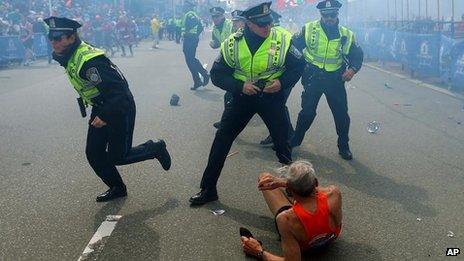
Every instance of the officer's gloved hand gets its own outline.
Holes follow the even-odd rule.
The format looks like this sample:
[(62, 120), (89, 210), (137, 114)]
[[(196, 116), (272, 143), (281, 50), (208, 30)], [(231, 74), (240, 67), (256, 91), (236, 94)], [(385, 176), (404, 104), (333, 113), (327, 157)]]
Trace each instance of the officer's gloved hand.
[(259, 94), (257, 93), (261, 91), (260, 88), (254, 85), (253, 82), (245, 82), (243, 86), (242, 92), (247, 95), (249, 96)]

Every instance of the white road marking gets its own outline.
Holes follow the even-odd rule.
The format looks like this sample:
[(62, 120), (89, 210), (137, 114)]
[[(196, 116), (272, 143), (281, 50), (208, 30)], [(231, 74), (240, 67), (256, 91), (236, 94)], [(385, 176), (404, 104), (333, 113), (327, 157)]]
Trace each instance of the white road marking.
[(79, 258), (78, 261), (83, 261), (88, 259), (89, 255), (95, 251), (95, 250), (99, 250), (103, 249), (104, 243), (102, 240), (106, 237), (109, 237), (116, 226), (117, 223), (122, 216), (120, 215), (108, 215), (105, 220), (102, 223), (93, 236), (84, 250), (84, 251)]
[(409, 78), (408, 76), (403, 75), (386, 70), (374, 65), (370, 64), (363, 64), (368, 67), (379, 71), (396, 77), (410, 82), (417, 85), (419, 87), (424, 87), (446, 95), (450, 96), (454, 98), (462, 98), (458, 95), (447, 90), (431, 84), (429, 84), (419, 80)]

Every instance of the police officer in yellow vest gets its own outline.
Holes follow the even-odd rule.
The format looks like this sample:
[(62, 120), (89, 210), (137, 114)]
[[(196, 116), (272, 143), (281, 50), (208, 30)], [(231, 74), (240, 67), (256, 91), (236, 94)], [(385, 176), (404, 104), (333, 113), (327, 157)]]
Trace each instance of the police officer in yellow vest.
[(216, 49), (220, 47), (221, 43), (229, 37), (233, 32), (233, 27), (232, 22), (230, 19), (226, 19), (224, 14), (225, 12), (224, 8), (218, 7), (214, 7), (210, 9), (210, 12), (214, 26), (213, 27), (212, 36), (212, 40), (210, 43), (210, 47), (214, 49)]
[(106, 192), (102, 193), (96, 199), (98, 203), (127, 195), (126, 188), (116, 166), (129, 164), (155, 158), (158, 159), (164, 169), (168, 170), (172, 162), (163, 139), (156, 142), (150, 140), (136, 147), (132, 147), (132, 141), (136, 109), (134, 100), (126, 80), (118, 68), (105, 56), (104, 52), (80, 40), (76, 29), (82, 26), (77, 22), (68, 18), (50, 17), (44, 20), (50, 28), (48, 36), (54, 51), (53, 58), (63, 66), (72, 85), (80, 97), (78, 99), (82, 116), (86, 118), (86, 106), (92, 106), (92, 111), (89, 122), (86, 149), (86, 155), (89, 163), (95, 172), (109, 188)]
[(288, 164), (292, 162), (291, 149), (287, 141), (288, 124), (285, 118), (285, 102), (284, 91), (291, 87), (299, 80), (305, 64), (301, 53), (292, 43), (290, 36), (272, 28), (272, 19), (270, 15), (270, 1), (250, 8), (244, 11), (241, 15), (247, 19), (245, 29), (234, 34), (221, 44), (221, 51), (211, 70), (212, 83), (220, 88), (232, 93), (233, 97), (230, 109), (224, 112), (221, 122), (221, 126), (216, 133), (209, 157), (207, 166), (203, 174), (201, 185), (201, 191), (190, 198), (191, 205), (200, 205), (218, 199), (216, 185), (228, 153), (234, 140), (246, 126), (253, 116), (257, 114), (262, 118), (268, 128), (275, 143), (276, 155), (281, 163)]
[(299, 113), (294, 135), (290, 143), (292, 147), (298, 146), (302, 143), (305, 133), (310, 127), (316, 115), (316, 108), (321, 97), (324, 93), (333, 115), (338, 136), (338, 143), (339, 153), (344, 160), (351, 160), (353, 156), (348, 145), (349, 139), (348, 135), (350, 123), (350, 118), (348, 114), (347, 97), (345, 87), (345, 82), (350, 81), (353, 77), (361, 68), (363, 60), (363, 52), (356, 42), (353, 32), (343, 26), (339, 25), (338, 12), (342, 4), (336, 0), (326, 0), (319, 3), (317, 7), (320, 11), (322, 18), (319, 20), (307, 23), (299, 34), (294, 38), (295, 44), (300, 50), (304, 50), (304, 57), (308, 64), (302, 77), (302, 83), (304, 87), (304, 91), (302, 94), (302, 109)]
[[(271, 14), (273, 21), (273, 28), (282, 32), (290, 36), (291, 38), (291, 33), (284, 28), (280, 25), (280, 19), (282, 16), (273, 10), (271, 10)], [(293, 135), (293, 131), (294, 132), (290, 117), (289, 111), (287, 106), (285, 107), (286, 111), (286, 118), (290, 127), (289, 129), (288, 136), (289, 140)], [(269, 134), (266, 138), (260, 141), (260, 144), (265, 146), (274, 144), (273, 143), (272, 138)], [(287, 100), (291, 93), (292, 88), (290, 88), (285, 91), (285, 100)]]
[[(233, 24), (231, 20), (225, 18), (224, 14), (225, 10), (220, 7), (214, 7), (210, 9), (210, 12), (214, 26), (213, 27), (212, 36), (212, 40), (210, 43), (210, 48), (216, 49), (220, 47), (222, 42), (226, 40), (234, 32), (233, 28)], [(226, 111), (230, 103), (232, 98), (232, 94), (230, 92), (226, 92), (224, 96), (224, 106)], [(213, 124), (214, 128), (220, 128), (220, 121)]]
[[(198, 46), (199, 40), (199, 36), (203, 30), (203, 26), (199, 17), (194, 10), (195, 4), (189, 1), (186, 1), (184, 7), (185, 13), (182, 22), (182, 31), (184, 39), (183, 44), (183, 51), (188, 68), (189, 69), (193, 79), (193, 85), (190, 90), (195, 90), (202, 86), (206, 86), (209, 82), (210, 77), (207, 71), (203, 67), (199, 60), (196, 57), (196, 51)], [(199, 75), (201, 75), (204, 81), (202, 81)]]

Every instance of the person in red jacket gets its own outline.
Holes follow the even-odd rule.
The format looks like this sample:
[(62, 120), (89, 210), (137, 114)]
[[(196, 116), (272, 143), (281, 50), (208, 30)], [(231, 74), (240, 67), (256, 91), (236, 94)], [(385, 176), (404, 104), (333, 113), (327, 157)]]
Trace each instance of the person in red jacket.
[[(284, 178), (278, 178), (269, 173), (262, 173), (259, 178), (258, 187), (262, 192), (267, 205), (275, 217), (277, 230), (281, 238), (281, 242), (284, 258), (280, 257), (264, 250), (260, 242), (245, 228), (240, 229), (242, 246), (245, 253), (263, 260), (301, 260), (301, 253), (325, 246), (336, 239), (341, 232), (342, 220), (342, 212), (341, 191), (334, 185), (326, 187), (319, 186), (312, 164), (306, 161), (298, 161), (291, 164)], [(285, 188), (288, 195), (281, 189)]]

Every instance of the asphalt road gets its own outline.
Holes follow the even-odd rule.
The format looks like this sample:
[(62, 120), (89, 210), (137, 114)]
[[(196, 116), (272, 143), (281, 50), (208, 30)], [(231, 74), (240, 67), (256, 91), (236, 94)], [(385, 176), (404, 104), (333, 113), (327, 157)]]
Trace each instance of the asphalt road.
[[(138, 106), (134, 143), (141, 143), (150, 138), (164, 138), (173, 158), (172, 170), (165, 173), (157, 162), (149, 161), (119, 168), (128, 188), (128, 198), (107, 203), (95, 203), (95, 196), (107, 189), (91, 170), (85, 158), (86, 120), (81, 118), (75, 100), (76, 96), (61, 67), (40, 62), (28, 68), (0, 69), (0, 260), (77, 260), (87, 244), (107, 215), (122, 215), (112, 235), (105, 239), (103, 248), (95, 252), (90, 260), (245, 260), (239, 241), (238, 227), (248, 227), (269, 251), (281, 253), (272, 215), (268, 210), (256, 185), (258, 173), (280, 167), (272, 150), (260, 147), (259, 142), (268, 133), (260, 118), (255, 117), (231, 148), (239, 153), (227, 159), (219, 184), (219, 202), (196, 208), (189, 207), (188, 198), (199, 190), (199, 183), (215, 132), (212, 124), (220, 118), (223, 106), (223, 91), (211, 85), (194, 92), (189, 89), (191, 80), (179, 46), (171, 42), (161, 42), (161, 49), (153, 51), (146, 42), (136, 49), (134, 58), (113, 58), (128, 80)], [(343, 230), (340, 239), (326, 251), (313, 257), (324, 260), (404, 260), (443, 259), (447, 247), (464, 247), (464, 122), (463, 102), (453, 98), (365, 67), (347, 88), (352, 123), (350, 135), (354, 161), (346, 162), (338, 156), (334, 123), (325, 99), (321, 99), (316, 119), (302, 146), (294, 150), (294, 159), (306, 159), (313, 162), (322, 185), (334, 184), (340, 187), (343, 194)], [(299, 83), (294, 89), (288, 103), (294, 124), (299, 110), (302, 87)], [(203, 41), (198, 49), (201, 62), (211, 64), (217, 54)], [(367, 123), (376, 120), (382, 125), (378, 134), (369, 134), (366, 129)], [(174, 92), (181, 97), (180, 106), (171, 108), (168, 101)], [(210, 209), (225, 209), (223, 216), (213, 216)], [(448, 231), (452, 231), (455, 237), (448, 237)]]

